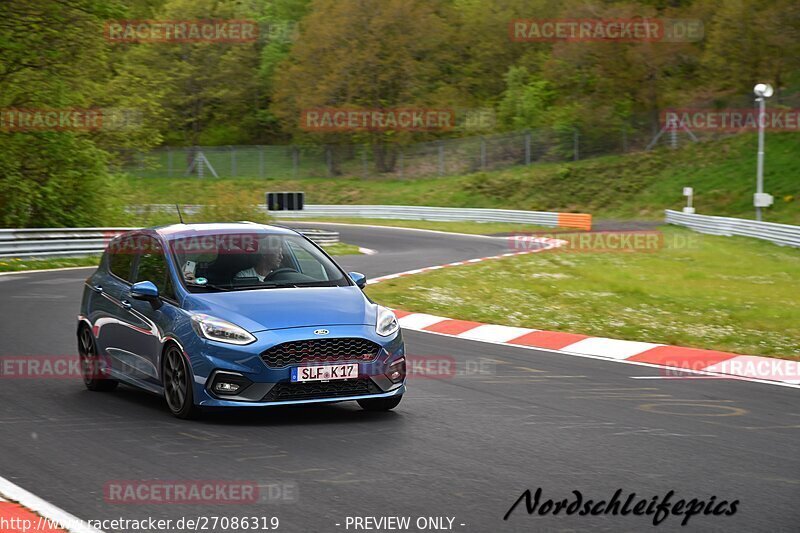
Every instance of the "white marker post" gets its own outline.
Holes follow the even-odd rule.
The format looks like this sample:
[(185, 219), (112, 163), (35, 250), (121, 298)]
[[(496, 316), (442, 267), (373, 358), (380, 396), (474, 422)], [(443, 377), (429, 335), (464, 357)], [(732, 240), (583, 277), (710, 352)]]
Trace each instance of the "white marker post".
[(695, 210), (692, 205), (693, 193), (693, 187), (683, 187), (683, 195), (687, 197), (687, 206), (683, 207), (683, 212), (687, 214), (694, 214)]

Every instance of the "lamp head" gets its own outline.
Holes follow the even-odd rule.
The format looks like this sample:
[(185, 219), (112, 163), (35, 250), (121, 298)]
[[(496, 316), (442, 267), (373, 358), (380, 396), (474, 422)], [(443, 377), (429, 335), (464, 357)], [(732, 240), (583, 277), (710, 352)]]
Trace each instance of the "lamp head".
[(762, 98), (768, 98), (772, 96), (774, 92), (773, 87), (769, 84), (760, 83), (754, 86), (754, 93), (757, 97)]

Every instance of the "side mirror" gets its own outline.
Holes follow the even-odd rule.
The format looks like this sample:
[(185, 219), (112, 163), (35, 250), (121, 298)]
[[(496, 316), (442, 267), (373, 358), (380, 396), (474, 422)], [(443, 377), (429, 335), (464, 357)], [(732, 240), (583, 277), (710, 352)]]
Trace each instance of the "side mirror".
[(150, 281), (142, 281), (133, 284), (130, 290), (130, 294), (133, 299), (142, 300), (152, 302), (158, 301), (159, 293), (158, 289), (155, 284)]
[(360, 289), (365, 289), (367, 282), (367, 278), (364, 274), (357, 272), (349, 272), (349, 275), (356, 284)]

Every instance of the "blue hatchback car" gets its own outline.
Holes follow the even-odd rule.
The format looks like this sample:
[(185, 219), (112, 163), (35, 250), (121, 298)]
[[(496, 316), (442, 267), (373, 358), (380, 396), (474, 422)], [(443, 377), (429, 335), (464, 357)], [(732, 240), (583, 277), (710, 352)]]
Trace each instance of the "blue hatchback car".
[(86, 281), (77, 328), (79, 351), (84, 381), (89, 390), (111, 391), (120, 381), (163, 396), (172, 413), (181, 418), (191, 418), (204, 408), (260, 407), (356, 400), (365, 410), (384, 411), (397, 407), (405, 391), (406, 365), (403, 341), (396, 316), (390, 309), (374, 304), (362, 291), (367, 280), (363, 274), (345, 272), (317, 245), (297, 232), (285, 228), (248, 223), (223, 224), (182, 224), (132, 231), (113, 238), (95, 271)]

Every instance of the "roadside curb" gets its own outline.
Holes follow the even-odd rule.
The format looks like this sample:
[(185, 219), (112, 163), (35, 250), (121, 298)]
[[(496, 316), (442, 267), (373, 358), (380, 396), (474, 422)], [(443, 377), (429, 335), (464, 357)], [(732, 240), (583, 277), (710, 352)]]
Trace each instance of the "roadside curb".
[(630, 341), (577, 334), (491, 324), (454, 319), (422, 313), (415, 313), (394, 309), (402, 329), (431, 333), (475, 341), (479, 341), (510, 346), (546, 350), (561, 354), (656, 366), (667, 370), (664, 376), (678, 379), (688, 372), (789, 385), (800, 386), (800, 361), (763, 357), (637, 341)]
[(69, 513), (55, 506), (4, 478), (0, 476), (0, 517), (6, 518), (8, 528), (0, 527), (0, 531), (18, 533), (30, 533), (34, 531), (44, 533), (102, 533), (102, 531), (93, 527)]

